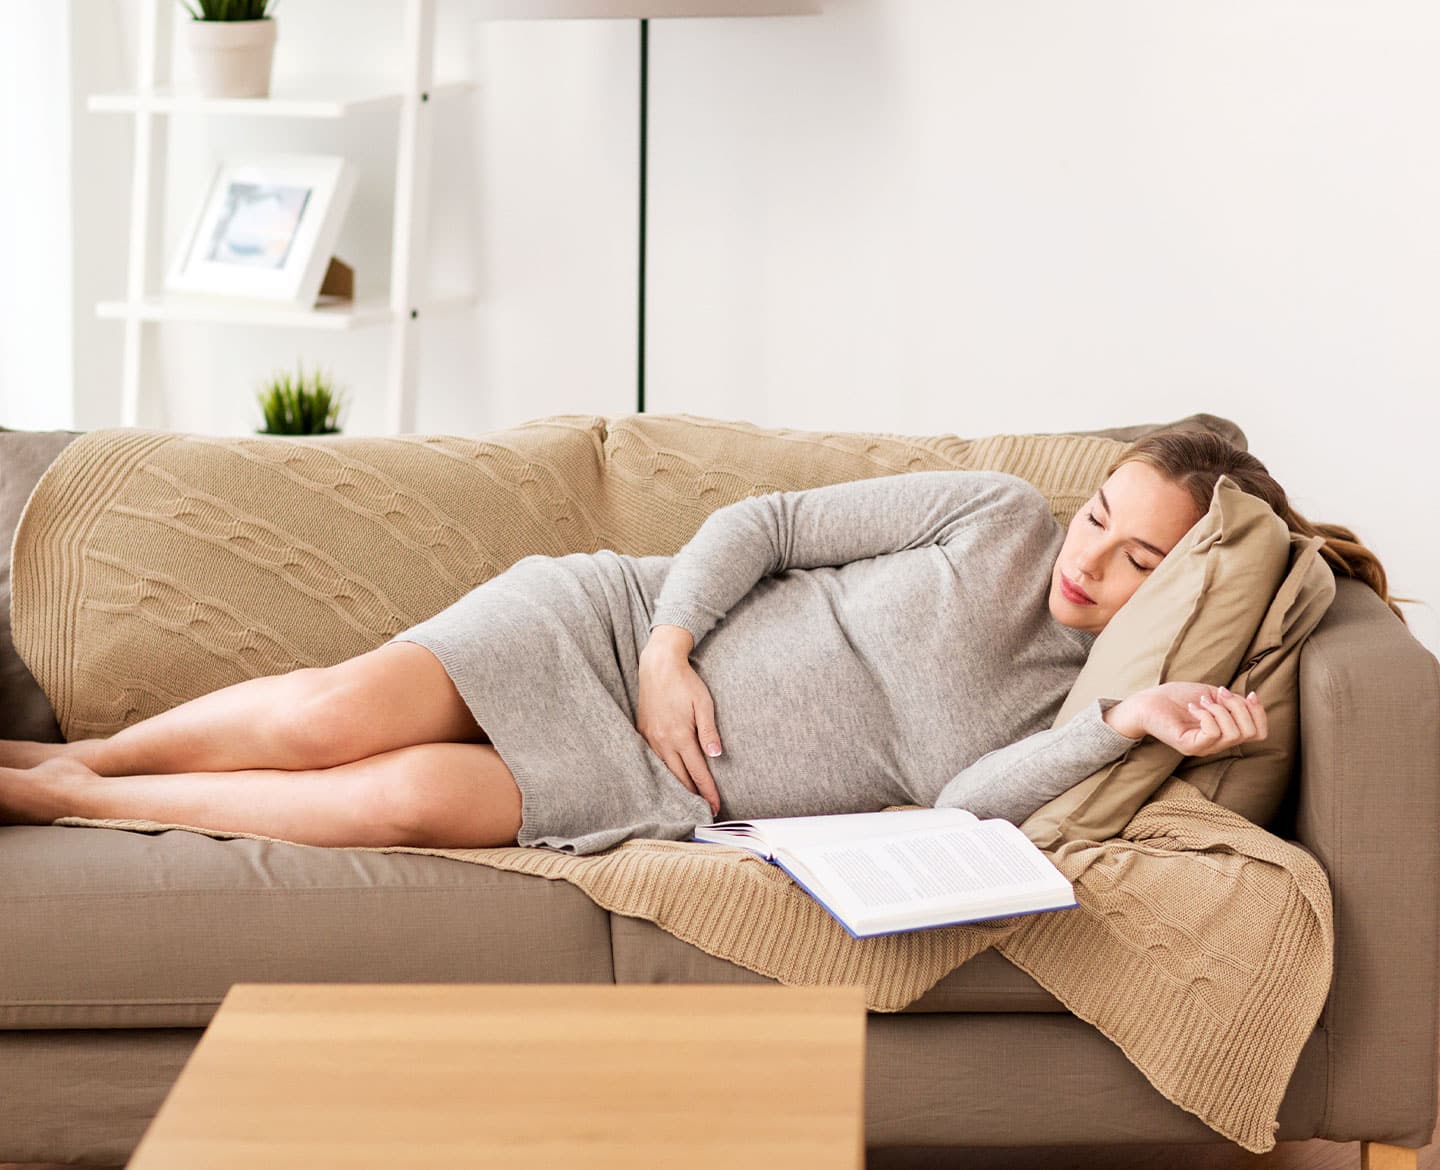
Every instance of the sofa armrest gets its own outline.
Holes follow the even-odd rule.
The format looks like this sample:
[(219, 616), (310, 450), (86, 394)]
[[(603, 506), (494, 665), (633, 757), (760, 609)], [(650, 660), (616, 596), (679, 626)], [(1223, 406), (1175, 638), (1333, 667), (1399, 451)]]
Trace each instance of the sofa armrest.
[(1321, 1019), (1328, 1045), (1328, 1095), (1318, 1136), (1340, 1141), (1367, 1139), (1419, 1147), (1429, 1143), (1436, 1120), (1437, 1048), (1440, 1044), (1440, 765), (1440, 665), (1367, 585), (1340, 577), (1334, 603), (1300, 651), (1300, 749), (1295, 834), (1328, 872), (1334, 897), (1335, 959), (1331, 991)]

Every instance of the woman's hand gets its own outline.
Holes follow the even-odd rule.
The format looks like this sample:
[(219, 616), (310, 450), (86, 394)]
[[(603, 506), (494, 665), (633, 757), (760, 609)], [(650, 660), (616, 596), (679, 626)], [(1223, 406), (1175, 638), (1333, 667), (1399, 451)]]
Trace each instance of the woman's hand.
[[(1268, 722), (1262, 703), (1253, 691), (1247, 699), (1224, 688), (1185, 682), (1169, 682), (1137, 693), (1111, 709), (1118, 718), (1113, 725), (1130, 735), (1148, 734), (1187, 755), (1202, 756), (1217, 754), (1243, 742), (1265, 739), (1268, 735)], [(1130, 710), (1122, 713), (1121, 708), (1128, 705)]]
[(689, 662), (688, 653), (694, 639), (683, 627), (657, 626), (640, 655), (638, 669), (637, 728), (654, 751), (686, 788), (704, 797), (715, 815), (719, 812), (720, 800), (717, 787), (705, 760), (705, 754), (720, 755), (721, 745), (715, 720), (713, 702), (709, 689)]

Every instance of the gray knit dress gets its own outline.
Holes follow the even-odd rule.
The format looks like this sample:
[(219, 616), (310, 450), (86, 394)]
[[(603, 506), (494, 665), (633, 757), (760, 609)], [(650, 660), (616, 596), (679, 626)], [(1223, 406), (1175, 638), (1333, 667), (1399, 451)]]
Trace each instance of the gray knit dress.
[[(674, 557), (597, 552), (523, 558), (438, 613), (390, 639), (425, 645), (439, 660), (520, 787), (523, 808), (518, 843), (588, 855), (634, 837), (682, 839), (714, 820), (873, 811), (897, 803), (960, 807), (1017, 822), (1138, 742), (1105, 724), (1101, 714), (1119, 699), (1099, 699), (1058, 729), (1050, 726), (1094, 642), (1094, 635), (1063, 626), (1048, 611), (1049, 576), (1065, 535), (1041, 492), (1021, 477), (994, 471), (945, 470), (903, 473), (745, 499), (714, 511)], [(639, 655), (654, 625), (682, 625), (696, 638), (690, 661), (711, 692), (724, 754), (706, 759), (722, 799), (718, 815), (674, 776), (636, 728)]]

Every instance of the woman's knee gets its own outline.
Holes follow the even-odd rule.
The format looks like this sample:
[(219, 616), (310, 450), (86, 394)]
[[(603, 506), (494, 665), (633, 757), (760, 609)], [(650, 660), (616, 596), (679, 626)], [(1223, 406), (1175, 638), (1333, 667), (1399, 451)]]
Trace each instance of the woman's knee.
[(291, 769), (307, 769), (332, 766), (353, 759), (337, 750), (345, 729), (336, 726), (337, 718), (332, 700), (334, 685), (329, 673), (333, 667), (311, 667), (292, 670), (277, 680), (277, 690), (268, 698), (274, 724), (257, 730), (257, 734), (275, 735), (283, 745)]
[(521, 823), (522, 800), (515, 778), (493, 747), (487, 744), (430, 743), (392, 751), (379, 761), (381, 802), (387, 821), (400, 830), (407, 844), (436, 848), (482, 848), (515, 844)]

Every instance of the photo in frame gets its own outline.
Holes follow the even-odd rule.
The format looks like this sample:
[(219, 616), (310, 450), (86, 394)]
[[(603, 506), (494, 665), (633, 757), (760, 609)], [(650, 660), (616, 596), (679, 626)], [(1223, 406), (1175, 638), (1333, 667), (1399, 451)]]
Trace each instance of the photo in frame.
[(355, 184), (355, 167), (340, 156), (279, 154), (229, 157), (217, 165), (204, 195), (180, 241), (166, 280), (166, 291), (261, 299), (307, 309), (315, 306)]

